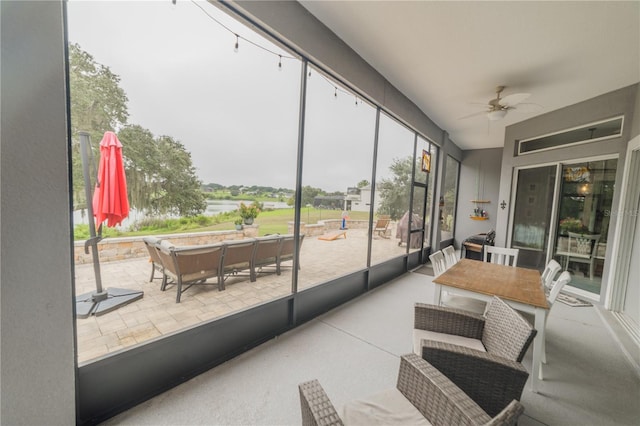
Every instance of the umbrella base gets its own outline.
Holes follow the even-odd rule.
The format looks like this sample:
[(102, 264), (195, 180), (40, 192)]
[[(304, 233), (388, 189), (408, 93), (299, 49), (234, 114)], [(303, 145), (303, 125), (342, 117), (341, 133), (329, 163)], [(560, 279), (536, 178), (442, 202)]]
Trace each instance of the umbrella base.
[(94, 292), (81, 295), (76, 297), (76, 318), (87, 318), (92, 315), (98, 316), (103, 315), (125, 305), (140, 299), (143, 297), (143, 291), (129, 290), (117, 288), (110, 288), (100, 293)]

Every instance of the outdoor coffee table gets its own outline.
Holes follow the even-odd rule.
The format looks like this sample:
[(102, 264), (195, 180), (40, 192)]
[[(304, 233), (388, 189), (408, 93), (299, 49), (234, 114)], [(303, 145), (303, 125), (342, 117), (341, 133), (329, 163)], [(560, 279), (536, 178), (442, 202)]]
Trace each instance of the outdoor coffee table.
[(498, 296), (516, 310), (534, 314), (535, 318), (534, 326), (537, 331), (533, 344), (533, 358), (531, 380), (531, 388), (533, 392), (537, 392), (538, 381), (543, 379), (542, 372), (541, 359), (544, 340), (545, 321), (549, 308), (540, 277), (540, 273), (536, 270), (495, 264), (468, 259), (462, 259), (433, 280), (435, 287), (434, 303), (440, 306), (442, 290), (463, 296), (488, 301), (494, 296)]

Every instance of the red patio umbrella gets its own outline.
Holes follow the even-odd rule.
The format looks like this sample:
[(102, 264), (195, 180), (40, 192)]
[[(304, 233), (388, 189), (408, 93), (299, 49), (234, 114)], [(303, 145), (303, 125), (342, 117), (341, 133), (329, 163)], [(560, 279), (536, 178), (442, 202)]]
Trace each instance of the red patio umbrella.
[(90, 138), (88, 132), (79, 132), (81, 154), (86, 195), (86, 200), (93, 199), (87, 206), (90, 218), (95, 217), (95, 227), (93, 220), (89, 221), (90, 238), (85, 242), (85, 251), (88, 255), (88, 248), (92, 248), (93, 263), (96, 280), (96, 291), (84, 294), (76, 297), (76, 317), (85, 319), (91, 315), (102, 315), (143, 297), (143, 291), (117, 288), (102, 289), (98, 244), (102, 237), (96, 233), (96, 228), (107, 220), (107, 226), (112, 227), (121, 223), (129, 215), (126, 181), (122, 157), (122, 145), (114, 132), (106, 132), (100, 144), (101, 159), (99, 163), (97, 180), (92, 198), (91, 191), (91, 179), (89, 170), (90, 158)]
[(129, 204), (127, 196), (127, 190), (126, 179), (122, 156), (122, 145), (114, 132), (105, 132), (102, 140), (100, 143), (100, 159), (96, 186), (93, 198), (93, 213), (95, 217), (97, 227), (106, 220), (108, 227), (113, 227), (120, 224), (129, 214)]

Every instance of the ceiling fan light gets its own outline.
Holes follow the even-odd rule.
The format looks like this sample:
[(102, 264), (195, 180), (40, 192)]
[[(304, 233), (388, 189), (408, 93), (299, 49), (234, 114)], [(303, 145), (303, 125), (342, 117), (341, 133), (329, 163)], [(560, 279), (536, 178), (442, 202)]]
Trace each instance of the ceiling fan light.
[(505, 110), (496, 110), (488, 112), (487, 116), (490, 121), (496, 121), (502, 119), (506, 115), (507, 111)]

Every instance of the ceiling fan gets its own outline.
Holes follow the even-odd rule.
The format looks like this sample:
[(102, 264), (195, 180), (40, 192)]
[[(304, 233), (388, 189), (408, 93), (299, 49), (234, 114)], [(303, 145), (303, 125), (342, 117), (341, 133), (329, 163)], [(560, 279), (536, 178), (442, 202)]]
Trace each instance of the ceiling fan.
[(509, 110), (516, 109), (516, 106), (528, 98), (531, 94), (527, 93), (517, 93), (501, 97), (502, 93), (506, 86), (496, 86), (496, 98), (490, 100), (486, 105), (486, 110), (482, 112), (479, 112), (466, 116), (460, 118), (463, 119), (478, 115), (485, 114), (490, 121), (496, 121), (504, 118)]

